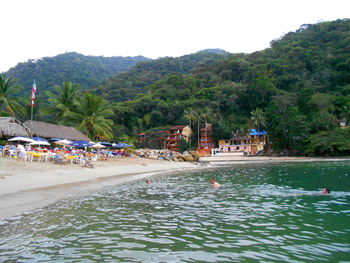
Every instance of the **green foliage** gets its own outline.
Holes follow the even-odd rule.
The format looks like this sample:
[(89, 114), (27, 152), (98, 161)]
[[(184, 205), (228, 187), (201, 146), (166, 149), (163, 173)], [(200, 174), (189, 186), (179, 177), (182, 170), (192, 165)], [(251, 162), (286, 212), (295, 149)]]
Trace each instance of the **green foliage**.
[(310, 137), (308, 140), (308, 145), (305, 152), (321, 155), (333, 155), (346, 154), (346, 155), (350, 154), (350, 130), (348, 129), (335, 128), (327, 131), (322, 131), (312, 135)]
[(26, 96), (30, 91), (29, 87), (31, 87), (34, 78), (37, 80), (38, 92), (48, 91), (53, 91), (52, 87), (56, 85), (61, 85), (64, 81), (69, 80), (80, 85), (83, 90), (99, 85), (103, 80), (120, 72), (128, 70), (138, 62), (148, 60), (150, 60), (142, 56), (134, 57), (108, 57), (86, 56), (73, 52), (58, 55), (54, 57), (46, 57), (39, 60), (30, 60), (24, 63), (20, 63), (16, 66), (8, 70), (6, 74), (16, 79), (18, 84), (28, 88), (26, 93), (24, 89), (21, 95)]
[(20, 85), (15, 85), (16, 81), (12, 78), (7, 78), (5, 74), (4, 75), (0, 75), (0, 110), (5, 111), (7, 111), (14, 118), (16, 113), (23, 113), (24, 111), (23, 107), (21, 105), (22, 99), (16, 95), (23, 89)]
[(187, 141), (183, 139), (181, 139), (178, 144), (179, 151), (182, 152), (186, 151), (190, 149), (189, 144), (188, 142), (187, 144)]
[(73, 125), (77, 127), (78, 129), (84, 133), (90, 138), (94, 140), (111, 140), (113, 137), (112, 127), (113, 125), (113, 121), (107, 118), (111, 116), (113, 113), (107, 106), (107, 102), (100, 97), (89, 93), (85, 93), (81, 96), (75, 100), (75, 107), (73, 111), (66, 111), (64, 114), (64, 123)]
[[(199, 65), (213, 65), (218, 61), (227, 57), (227, 53), (198, 52), (198, 53), (188, 55), (176, 58), (166, 57), (151, 61), (143, 61), (139, 63), (126, 72), (122, 72), (108, 79), (97, 88), (92, 91), (112, 102), (119, 102), (134, 99), (140, 93), (145, 94), (148, 90), (146, 87), (156, 88), (151, 85), (164, 78), (168, 79), (166, 83), (168, 87), (174, 87), (181, 88), (184, 84), (181, 80), (181, 76), (177, 75), (173, 75), (168, 78), (167, 77), (173, 73), (184, 74), (189, 74), (193, 69)], [(165, 86), (161, 91), (168, 91)], [(162, 94), (163, 96), (167, 96), (169, 94)]]
[(260, 108), (256, 108), (256, 110), (251, 112), (251, 118), (255, 127), (256, 127), (259, 132), (261, 127), (266, 127), (266, 121), (265, 114)]
[(49, 104), (47, 106), (42, 108), (42, 113), (49, 117), (55, 122), (59, 122), (63, 120), (65, 112), (74, 112), (76, 107), (75, 102), (78, 97), (80, 90), (80, 85), (74, 84), (71, 82), (64, 82), (62, 87), (55, 86), (55, 93), (50, 91), (46, 91), (46, 96), (47, 94)]

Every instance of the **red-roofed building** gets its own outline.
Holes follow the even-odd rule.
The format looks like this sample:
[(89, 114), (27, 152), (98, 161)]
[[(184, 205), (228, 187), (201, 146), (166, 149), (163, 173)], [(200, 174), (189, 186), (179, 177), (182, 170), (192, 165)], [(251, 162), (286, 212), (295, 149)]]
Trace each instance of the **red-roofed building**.
[(169, 133), (170, 133), (167, 138), (167, 143), (166, 148), (170, 150), (177, 151), (179, 151), (179, 143), (182, 139), (188, 142), (192, 132), (191, 128), (187, 125), (177, 125), (179, 126), (174, 126), (171, 128)]

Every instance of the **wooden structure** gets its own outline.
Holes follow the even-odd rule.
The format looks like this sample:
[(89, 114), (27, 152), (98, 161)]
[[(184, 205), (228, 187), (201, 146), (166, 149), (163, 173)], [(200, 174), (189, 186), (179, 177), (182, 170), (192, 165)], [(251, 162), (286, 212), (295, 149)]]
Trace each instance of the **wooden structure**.
[(191, 128), (187, 125), (180, 125), (176, 126), (172, 126), (170, 130), (166, 140), (166, 148), (170, 150), (177, 151), (179, 151), (179, 142), (182, 140), (186, 140), (184, 141), (188, 142), (192, 132)]

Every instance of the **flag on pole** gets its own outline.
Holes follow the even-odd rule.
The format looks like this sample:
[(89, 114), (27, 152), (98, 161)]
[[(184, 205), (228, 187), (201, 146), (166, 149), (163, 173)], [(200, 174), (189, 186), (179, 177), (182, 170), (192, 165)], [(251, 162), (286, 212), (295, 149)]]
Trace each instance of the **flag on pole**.
[(37, 91), (36, 89), (36, 86), (35, 79), (32, 87), (32, 92), (31, 103), (31, 107), (35, 107), (34, 106), (35, 95)]
[(32, 91), (34, 91), (35, 95), (37, 91), (36, 88), (36, 84), (35, 79), (32, 87)]

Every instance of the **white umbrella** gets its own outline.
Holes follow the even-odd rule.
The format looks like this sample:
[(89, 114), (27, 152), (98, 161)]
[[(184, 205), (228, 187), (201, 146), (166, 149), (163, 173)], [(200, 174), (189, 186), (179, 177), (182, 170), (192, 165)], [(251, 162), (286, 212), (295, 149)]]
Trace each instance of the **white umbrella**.
[(99, 143), (97, 143), (93, 145), (92, 148), (105, 148), (107, 147)]
[(72, 142), (68, 140), (64, 139), (65, 140), (62, 140), (54, 142), (56, 144), (65, 146), (71, 144)]
[(28, 144), (31, 145), (48, 145), (46, 146), (50, 145), (50, 143), (43, 141), (34, 141)]
[(19, 137), (14, 137), (8, 140), (9, 141), (18, 141), (29, 142), (33, 142), (34, 140), (30, 138), (26, 137), (18, 136)]

